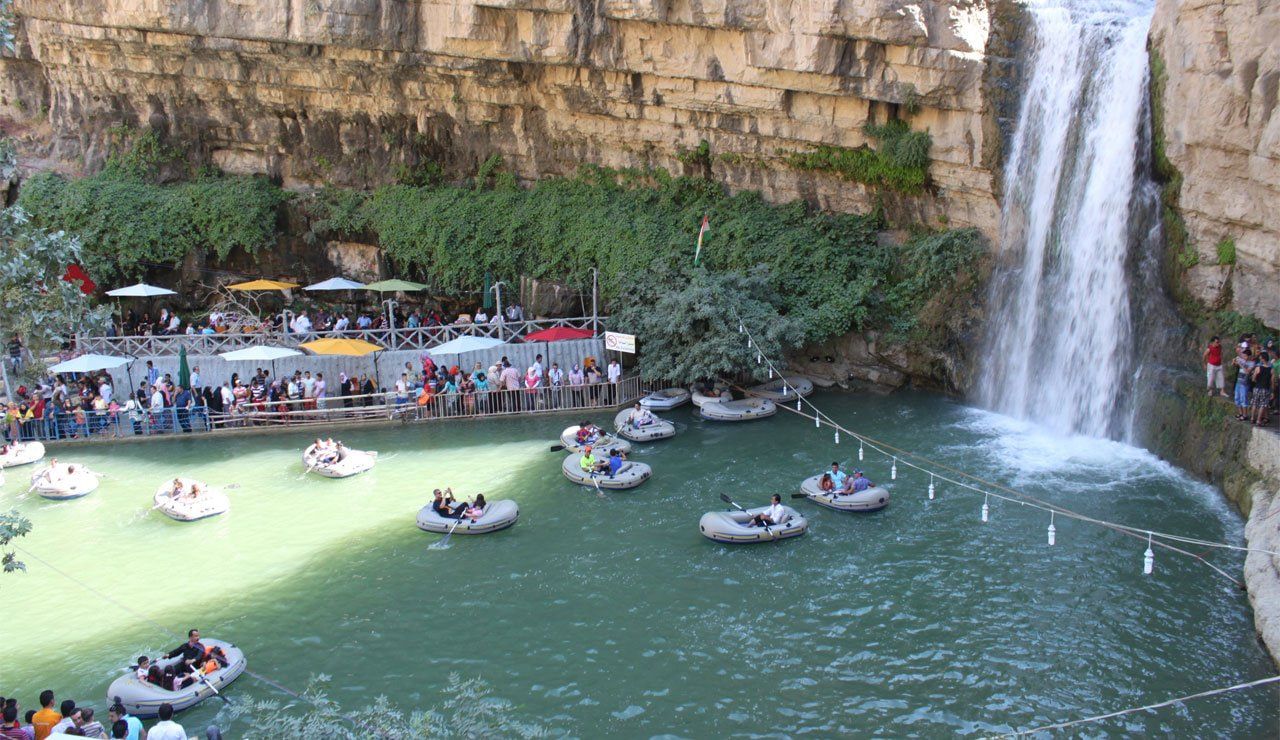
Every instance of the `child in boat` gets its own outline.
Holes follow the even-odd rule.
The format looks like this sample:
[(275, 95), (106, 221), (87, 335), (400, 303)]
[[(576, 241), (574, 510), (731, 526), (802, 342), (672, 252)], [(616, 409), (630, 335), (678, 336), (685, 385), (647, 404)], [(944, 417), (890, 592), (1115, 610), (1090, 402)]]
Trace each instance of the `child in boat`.
[(831, 492), (835, 487), (830, 473), (823, 473), (818, 485), (819, 489), (824, 492)]
[(474, 502), (466, 508), (464, 516), (474, 522), (483, 516), (487, 504), (483, 494), (478, 494)]

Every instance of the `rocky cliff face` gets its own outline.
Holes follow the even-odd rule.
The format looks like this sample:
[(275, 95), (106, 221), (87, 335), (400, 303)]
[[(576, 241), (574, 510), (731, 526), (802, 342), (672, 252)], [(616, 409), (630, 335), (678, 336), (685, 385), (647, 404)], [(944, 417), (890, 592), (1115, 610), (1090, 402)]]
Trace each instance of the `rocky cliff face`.
[[(1187, 227), (1189, 246), (1199, 257), (1199, 263), (1189, 270), (1189, 288), (1196, 297), (1213, 306), (1227, 307), (1262, 318), (1269, 326), (1280, 326), (1280, 206), (1280, 112), (1277, 108), (1280, 65), (1280, 5), (1272, 2), (1228, 2), (1221, 0), (1158, 0), (1152, 30), (1152, 48), (1163, 104), (1161, 132), (1167, 156), (1182, 177), (1178, 195), (1179, 209)], [(1234, 243), (1235, 264), (1219, 264), (1219, 244), (1226, 255)]]
[(999, 161), (998, 112), (983, 93), (1002, 65), (988, 54), (996, 0), (709, 0), (184, 0), (14, 0), (19, 20), (17, 54), (4, 60), (3, 113), (16, 118), (47, 117), (54, 157), (96, 166), (114, 126), (151, 127), (229, 172), (265, 172), (289, 184), (377, 184), (428, 159), (465, 174), (495, 153), (522, 179), (570, 172), (582, 163), (712, 174), (734, 188), (758, 189), (776, 201), (802, 198), (831, 211), (863, 210), (877, 203), (877, 193), (829, 174), (794, 169), (783, 155), (823, 144), (854, 148), (868, 143), (862, 125), (900, 115), (932, 136), (929, 192), (914, 197), (881, 193), (891, 214), (905, 221), (978, 227), (993, 235), (998, 218), (993, 172)]

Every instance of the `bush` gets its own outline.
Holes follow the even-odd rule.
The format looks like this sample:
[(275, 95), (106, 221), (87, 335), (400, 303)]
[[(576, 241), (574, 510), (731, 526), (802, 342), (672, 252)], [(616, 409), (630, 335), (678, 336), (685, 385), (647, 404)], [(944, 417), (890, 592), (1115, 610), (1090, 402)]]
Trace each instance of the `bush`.
[(1228, 236), (1220, 240), (1216, 245), (1217, 261), (1219, 265), (1234, 265), (1236, 261), (1236, 246), (1233, 238)]

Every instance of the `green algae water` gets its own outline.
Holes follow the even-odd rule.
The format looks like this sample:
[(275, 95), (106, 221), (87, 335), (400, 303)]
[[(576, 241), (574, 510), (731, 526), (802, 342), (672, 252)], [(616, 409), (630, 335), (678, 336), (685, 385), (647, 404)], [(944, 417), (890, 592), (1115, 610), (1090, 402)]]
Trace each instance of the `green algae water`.
[[(0, 507), (15, 506), (32, 519), (36, 530), (20, 542), (29, 572), (0, 578), (0, 694), (16, 694), (29, 707), (43, 687), (104, 711), (106, 686), (135, 655), (167, 649), (178, 641), (84, 588), (98, 589), (177, 633), (192, 627), (245, 648), (250, 669), (298, 690), (315, 674), (331, 675), (330, 696), (353, 710), (384, 694), (403, 709), (437, 705), (451, 674), (484, 679), (522, 720), (573, 736), (866, 735), (988, 734), (1100, 713), (1271, 675), (1275, 669), (1255, 639), (1247, 599), (1233, 585), (1190, 559), (1158, 552), (1154, 576), (1141, 575), (1144, 543), (1080, 522), (1057, 519), (1057, 545), (1047, 546), (1044, 513), (993, 499), (989, 523), (980, 521), (981, 496), (939, 485), (937, 500), (927, 500), (928, 477), (900, 465), (890, 508), (872, 515), (839, 514), (790, 500), (811, 518), (808, 536), (777, 544), (732, 548), (700, 537), (698, 516), (722, 506), (720, 491), (753, 506), (839, 459), (887, 482), (890, 462), (870, 453), (858, 464), (856, 446), (789, 413), (745, 425), (699, 422), (688, 405), (664, 415), (682, 424), (676, 439), (637, 446), (632, 458), (652, 464), (655, 477), (635, 491), (598, 495), (564, 480), (551, 445), (570, 418), (552, 417), (341, 430), (347, 444), (381, 453), (372, 473), (337, 481), (302, 475), (306, 434), (187, 440), (58, 450), (58, 456), (109, 474), (94, 494), (58, 504), (24, 494), (31, 467), (8, 469)], [(1031, 427), (929, 395), (860, 396), (820, 392), (813, 400), (848, 427), (1100, 518), (1213, 540), (1241, 542), (1241, 524), (1214, 492), (1140, 450), (1095, 439), (1048, 437)], [(1274, 689), (1260, 689), (1090, 726), (1087, 734), (1273, 737), (1280, 702)], [(506, 532), (476, 537), (454, 536), (445, 550), (413, 523), (432, 486), (518, 501), (521, 522)], [(149, 510), (158, 483), (179, 474), (234, 488), (228, 515), (184, 525)], [(191, 732), (216, 721), (234, 735), (250, 730), (211, 700), (179, 717)], [(232, 698), (289, 698), (246, 674), (226, 692)], [(1211, 560), (1235, 575), (1243, 558), (1213, 553)]]

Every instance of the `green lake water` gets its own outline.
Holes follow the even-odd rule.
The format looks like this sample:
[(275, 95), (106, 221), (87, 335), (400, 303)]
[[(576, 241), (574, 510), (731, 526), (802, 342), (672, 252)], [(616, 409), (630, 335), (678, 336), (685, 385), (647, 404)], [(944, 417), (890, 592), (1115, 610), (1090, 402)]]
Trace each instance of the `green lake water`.
[[(900, 466), (890, 508), (873, 515), (840, 514), (789, 500), (811, 517), (809, 535), (779, 544), (732, 548), (700, 537), (696, 522), (728, 490), (742, 503), (757, 505), (839, 459), (857, 465), (856, 447), (789, 413), (746, 425), (701, 422), (688, 406), (666, 414), (683, 425), (676, 439), (637, 447), (632, 458), (652, 464), (655, 476), (639, 489), (601, 498), (561, 477), (562, 454), (547, 451), (570, 418), (552, 417), (342, 430), (347, 444), (381, 452), (373, 472), (341, 481), (303, 475), (304, 434), (173, 441), (59, 450), (58, 456), (109, 474), (85, 499), (56, 503), (24, 495), (29, 467), (8, 469), (0, 507), (17, 506), (36, 526), (20, 547), (179, 633), (191, 626), (245, 648), (250, 669), (298, 690), (316, 673), (331, 675), (330, 694), (345, 707), (362, 707), (383, 693), (403, 709), (433, 706), (452, 672), (485, 680), (520, 719), (572, 736), (915, 735), (984, 734), (1095, 714), (1270, 675), (1276, 670), (1255, 639), (1246, 595), (1196, 562), (1159, 551), (1154, 576), (1141, 575), (1143, 543), (1079, 522), (1057, 520), (1057, 545), (1048, 546), (1043, 512), (992, 500), (990, 522), (980, 522), (981, 496), (940, 485), (937, 500), (926, 500), (927, 477)], [(1242, 524), (1214, 491), (1142, 451), (1107, 441), (1048, 437), (1025, 425), (930, 395), (867, 396), (820, 392), (813, 400), (847, 426), (1101, 518), (1240, 544)], [(105, 688), (133, 656), (171, 647), (176, 641), (27, 556), (28, 573), (0, 578), (0, 695), (17, 694), (29, 707), (43, 687), (105, 712)], [(1276, 690), (1262, 689), (1092, 726), (1089, 734), (1274, 737), (1280, 702)], [(518, 501), (522, 518), (512, 530), (481, 537), (454, 536), (447, 550), (413, 524), (434, 486)], [(179, 473), (216, 485), (236, 483), (229, 515), (182, 525), (149, 510), (156, 485)], [(234, 734), (249, 728), (228, 722), (215, 699), (179, 717), (193, 731), (217, 720)], [(288, 698), (247, 674), (228, 690), (229, 697)], [(870, 453), (862, 465), (876, 481), (888, 480), (888, 461)], [(1212, 561), (1238, 575), (1242, 557), (1218, 554)]]

